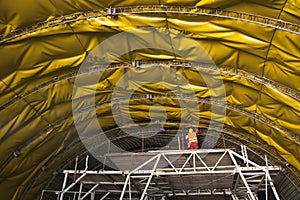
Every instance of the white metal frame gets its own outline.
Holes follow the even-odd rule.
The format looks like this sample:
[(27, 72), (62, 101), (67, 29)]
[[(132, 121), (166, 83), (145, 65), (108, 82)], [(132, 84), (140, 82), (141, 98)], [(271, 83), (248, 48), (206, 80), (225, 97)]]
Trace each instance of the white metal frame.
[[(186, 195), (194, 196), (209, 195), (229, 195), (235, 200), (246, 199), (257, 200), (257, 191), (265, 191), (266, 195), (264, 199), (268, 200), (268, 185), (271, 188), (276, 200), (280, 199), (277, 193), (271, 177), (271, 173), (277, 173), (281, 168), (277, 166), (269, 166), (266, 157), (266, 166), (261, 166), (248, 159), (246, 147), (242, 146), (242, 155), (230, 149), (211, 149), (189, 150), (159, 151), (146, 152), (138, 156), (147, 155), (149, 158), (149, 152), (153, 156), (132, 170), (115, 171), (111, 170), (103, 170), (93, 171), (87, 170), (87, 160), (85, 170), (64, 170), (65, 176), (61, 191), (56, 191), (60, 200), (63, 200), (66, 193), (74, 193), (74, 200), (77, 193), (78, 195), (78, 200), (86, 199), (89, 195), (93, 200), (96, 192), (105, 192), (105, 195), (100, 199), (104, 199), (111, 194), (120, 194), (119, 200), (125, 199), (125, 193), (131, 200), (133, 194), (138, 194), (142, 200), (157, 196), (161, 198)], [(234, 181), (234, 185), (230, 186), (226, 189), (210, 188), (211, 189), (191, 188), (186, 188), (181, 191), (176, 191), (172, 190), (172, 186), (168, 182), (156, 183), (153, 177), (161, 177), (167, 180), (169, 176), (176, 176), (176, 177), (188, 175), (192, 176), (203, 175), (212, 175), (214, 174), (236, 177)], [(87, 175), (108, 175), (118, 175), (124, 177), (124, 181), (118, 182), (105, 182), (81, 181)], [(221, 155), (214, 165), (210, 165), (205, 162), (203, 158), (213, 153)], [(174, 166), (174, 164), (169, 158), (169, 156), (178, 156), (182, 156), (187, 160), (180, 166)], [(123, 190), (101, 190), (100, 185), (108, 185), (110, 184), (123, 186)], [(233, 165), (223, 166), (220, 164), (226, 155), (231, 161)], [(77, 178), (67, 187), (68, 176), (76, 174)], [(83, 192), (82, 188), (84, 184), (91, 184), (94, 186), (87, 191)], [(168, 167), (159, 168), (158, 165), (161, 161), (168, 163)], [(80, 184), (80, 191), (70, 191), (76, 184)], [(149, 169), (150, 164), (153, 169)], [(148, 166), (148, 170), (144, 167)], [(158, 185), (165, 185), (159, 187)], [(133, 152), (131, 156), (135, 154)]]

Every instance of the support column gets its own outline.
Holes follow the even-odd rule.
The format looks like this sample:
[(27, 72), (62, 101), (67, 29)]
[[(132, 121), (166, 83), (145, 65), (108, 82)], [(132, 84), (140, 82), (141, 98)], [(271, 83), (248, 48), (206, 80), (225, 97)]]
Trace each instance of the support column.
[(256, 200), (256, 199), (249, 186), (246, 179), (245, 178), (241, 170), (240, 171), (240, 167), (232, 154), (230, 150), (229, 153), (229, 154), (239, 174), (247, 190), (247, 193), (251, 199), (252, 200)]
[(158, 156), (160, 157), (160, 153), (159, 155), (155, 156), (149, 159), (148, 161), (144, 162), (144, 163), (133, 170), (127, 175), (124, 185), (120, 198), (120, 200), (122, 200), (124, 196), (126, 189), (128, 183), (131, 175), (132, 174), (134, 173), (145, 166), (150, 163), (154, 160), (157, 159)]
[(63, 200), (64, 191), (66, 186), (67, 181), (68, 173), (65, 173), (63, 185), (62, 187), (62, 191), (60, 196), (60, 200)]
[[(265, 154), (266, 166), (266, 171), (265, 169), (266, 175), (266, 179), (270, 180), (269, 181), (270, 186), (273, 192), (276, 199), (276, 200), (280, 200), (279, 196), (277, 192), (273, 182), (269, 173), (268, 162), (267, 157)], [(267, 192), (267, 190), (265, 191)], [(266, 194), (267, 197), (267, 193)]]
[(92, 192), (91, 195), (91, 200), (95, 200), (95, 192)]
[(148, 180), (143, 192), (141, 197), (140, 200), (144, 200), (144, 198), (147, 192), (147, 190), (149, 186), (154, 173), (160, 160), (161, 156), (161, 154), (159, 154), (156, 161), (154, 165), (151, 173)]
[(100, 185), (98, 184), (97, 184), (91, 188), (82, 198), (79, 199), (81, 200), (85, 199), (89, 194), (93, 194), (91, 193), (95, 191), (94, 190)]
[(111, 193), (109, 192), (105, 194), (100, 200), (103, 200)]
[(81, 196), (83, 184), (81, 182), (79, 190), (78, 199), (79, 200), (81, 199)]

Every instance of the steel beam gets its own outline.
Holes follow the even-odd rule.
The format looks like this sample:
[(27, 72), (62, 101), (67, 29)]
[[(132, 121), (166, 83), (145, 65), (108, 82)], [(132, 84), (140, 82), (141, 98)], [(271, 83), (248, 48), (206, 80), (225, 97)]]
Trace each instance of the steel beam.
[(104, 200), (111, 192), (107, 192), (100, 200)]
[(160, 160), (161, 156), (161, 155), (160, 153), (157, 157), (157, 159), (154, 165), (151, 173), (148, 180), (143, 192), (141, 198), (139, 199), (143, 200), (147, 192), (147, 190), (148, 188), (154, 173)]
[(243, 182), (247, 189), (247, 192), (251, 199), (252, 200), (256, 200), (256, 199), (249, 186), (241, 170), (240, 169), (238, 164), (237, 163), (237, 162), (232, 154), (231, 150), (230, 152), (229, 150), (229, 154), (233, 162), (236, 167), (237, 171), (239, 174)]
[(121, 194), (120, 199), (121, 200), (123, 199), (124, 193), (126, 189), (128, 182), (130, 178), (130, 175), (135, 172), (142, 168), (143, 167), (150, 163), (157, 158), (157, 156), (153, 156), (153, 157), (149, 159), (149, 160), (145, 162), (141, 165), (136, 168), (127, 175), (123, 189)]
[(82, 200), (84, 199), (96, 189), (99, 185), (100, 184), (97, 184), (91, 188), (82, 198), (79, 199)]
[[(148, 152), (136, 154), (142, 158), (145, 154), (147, 160), (142, 164), (136, 167), (132, 170), (116, 171), (108, 170), (96, 171), (84, 170), (64, 170), (65, 178), (62, 191), (60, 196), (61, 200), (66, 192), (80, 181), (81, 184), (116, 185), (123, 185), (123, 189), (119, 191), (116, 189), (109, 190), (104, 187), (100, 191), (93, 188), (85, 194), (82, 198), (78, 197), (80, 200), (83, 199), (93, 192), (99, 192), (116, 193), (120, 194), (120, 199), (124, 199), (124, 194), (129, 194), (129, 199), (132, 199), (132, 194), (141, 194), (140, 199), (145, 200), (146, 198), (167, 196), (186, 195), (232, 195), (232, 198), (239, 199), (241, 195), (252, 200), (257, 200), (256, 192), (260, 190), (265, 180), (271, 187), (277, 200), (279, 200), (279, 198), (271, 178), (269, 171), (277, 171), (282, 168), (275, 166), (262, 166), (252, 161), (245, 154), (247, 153), (244, 149), (243, 156), (229, 149), (207, 150), (195, 150), (194, 151), (186, 150), (181, 151), (177, 150), (167, 151), (154, 151), (150, 152), (151, 158)], [(157, 187), (151, 189), (156, 180), (151, 180), (155, 177), (164, 177), (163, 183), (168, 183), (170, 176), (178, 176), (178, 182), (184, 175), (205, 175), (205, 176), (214, 174), (228, 176), (238, 175), (232, 192), (225, 189), (220, 189), (212, 187), (208, 190), (199, 189), (195, 188), (191, 189), (182, 187), (182, 190), (165, 188), (163, 184), (161, 189), (156, 191)], [(67, 174), (75, 174), (82, 175), (73, 183), (66, 188), (67, 178)], [(205, 159), (202, 159), (203, 155), (208, 156), (213, 153), (220, 154), (220, 157), (214, 157), (214, 163), (206, 164)], [(178, 156), (183, 158), (181, 163), (174, 164), (167, 156)], [(86, 174), (90, 175), (101, 176), (97, 181), (87, 179), (81, 180)], [(119, 181), (110, 180), (105, 178), (100, 178), (104, 176), (108, 177), (115, 176), (121, 177), (126, 176), (125, 180), (115, 179)], [(233, 165), (219, 166), (223, 159), (232, 161)], [(170, 167), (158, 168), (159, 161), (167, 162)], [(125, 156), (134, 156), (128, 153), (126, 154), (114, 154), (114, 156), (121, 156), (123, 160)], [(243, 164), (239, 166), (236, 160), (241, 160)], [(143, 169), (147, 165), (152, 167), (149, 169)], [(134, 183), (134, 189), (131, 187)], [(187, 165), (189, 163), (194, 166)], [(129, 187), (127, 188), (128, 183)]]

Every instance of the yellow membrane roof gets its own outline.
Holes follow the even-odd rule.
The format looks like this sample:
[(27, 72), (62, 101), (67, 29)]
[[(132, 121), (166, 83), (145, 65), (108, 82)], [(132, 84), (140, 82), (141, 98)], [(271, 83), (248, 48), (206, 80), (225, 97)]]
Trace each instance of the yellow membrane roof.
[[(224, 119), (224, 130), (235, 137), (256, 140), (262, 145), (276, 151), (280, 161), (290, 163), (296, 170), (300, 169), (299, 127), (300, 117), (300, 0), (235, 1), (185, 0), (180, 1), (170, 0), (125, 0), (100, 1), (92, 0), (55, 0), (45, 1), (0, 1), (0, 156), (0, 183), (1, 199), (30, 199), (37, 196), (53, 172), (64, 165), (67, 159), (74, 158), (78, 152), (84, 149), (76, 130), (72, 110), (72, 99), (79, 102), (85, 98), (84, 92), (78, 100), (72, 95), (77, 71), (95, 47), (110, 37), (122, 32), (134, 30), (134, 40), (113, 43), (110, 48), (125, 48), (131, 45), (155, 41), (158, 46), (164, 44), (170, 47), (170, 51), (154, 48), (142, 48), (122, 55), (114, 59), (110, 67), (104, 71), (97, 84), (86, 81), (83, 86), (88, 92), (94, 90), (97, 116), (103, 130), (109, 130), (113, 127), (117, 127), (110, 102), (114, 89), (121, 77), (130, 72), (136, 79), (122, 83), (123, 89), (133, 88), (136, 95), (141, 97), (131, 99), (128, 110), (131, 118), (136, 122), (151, 118), (148, 111), (153, 104), (161, 104), (167, 114), (166, 127), (178, 127), (169, 121), (181, 120), (184, 112), (172, 92), (177, 91), (185, 91), (185, 87), (192, 88), (199, 106), (185, 116), (186, 122), (196, 120), (201, 116), (199, 126), (207, 127), (213, 115), (211, 107), (216, 106), (227, 109)], [(188, 61), (175, 52), (184, 49), (189, 53), (194, 49), (192, 44), (180, 37), (181, 34), (198, 43), (210, 56), (217, 68), (211, 69), (205, 65), (188, 66)], [(206, 82), (202, 76), (213, 76), (217, 74), (221, 78), (226, 100), (221, 102), (214, 98), (219, 96), (210, 89), (221, 85)], [(147, 34), (147, 27), (153, 27), (157, 30), (169, 31), (170, 41), (152, 34)], [(137, 69), (132, 66), (132, 60), (139, 60), (142, 64), (151, 66)], [(117, 17), (109, 15), (106, 8), (116, 8)], [(96, 131), (87, 122), (83, 122), (87, 132)], [(175, 80), (174, 76), (183, 77), (188, 81), (184, 84)], [(141, 84), (150, 72), (152, 83)], [(153, 94), (153, 102), (142, 95)], [(82, 112), (82, 118), (89, 118), (89, 112)], [(77, 103), (78, 108), (85, 108), (84, 104)], [(47, 166), (48, 170), (41, 172), (42, 166)], [(120, 111), (126, 110), (120, 102)], [(260, 145), (253, 145), (254, 150)]]

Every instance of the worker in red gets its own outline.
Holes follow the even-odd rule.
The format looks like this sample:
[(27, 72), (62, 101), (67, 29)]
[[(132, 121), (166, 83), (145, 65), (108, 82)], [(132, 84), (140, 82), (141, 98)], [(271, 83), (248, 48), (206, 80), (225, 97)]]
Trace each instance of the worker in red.
[(188, 149), (193, 150), (199, 149), (198, 148), (198, 141), (197, 136), (199, 132), (197, 128), (194, 132), (192, 128), (190, 128), (187, 136), (188, 142)]

